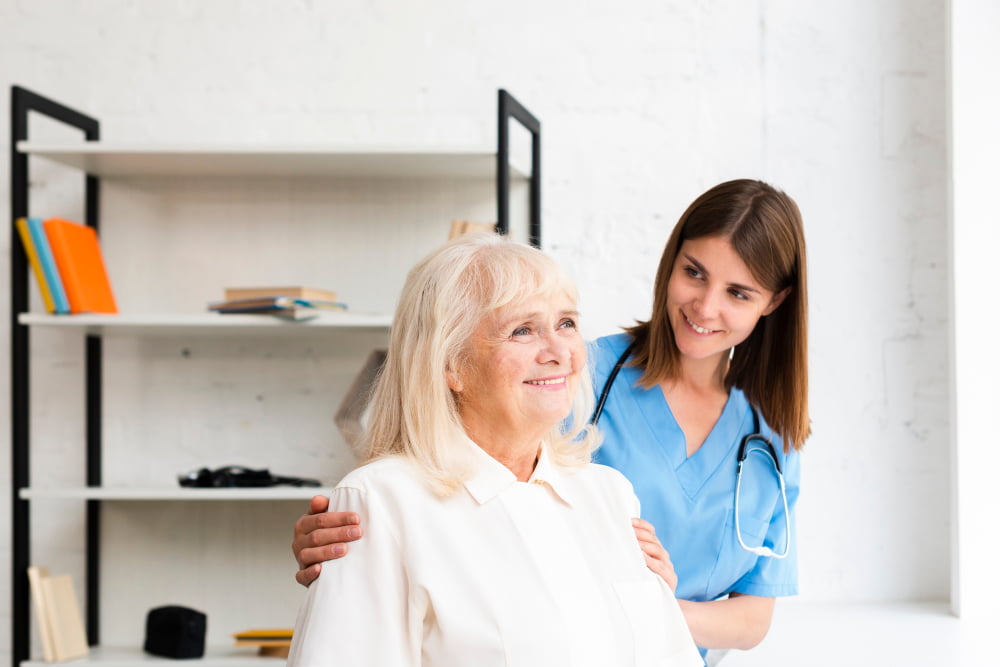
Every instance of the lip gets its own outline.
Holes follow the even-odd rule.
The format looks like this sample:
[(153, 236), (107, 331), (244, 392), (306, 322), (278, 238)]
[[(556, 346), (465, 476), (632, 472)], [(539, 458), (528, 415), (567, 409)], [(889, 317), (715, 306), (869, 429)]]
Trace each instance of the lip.
[(524, 383), (530, 386), (551, 389), (559, 389), (567, 386), (569, 375), (560, 375), (558, 376), (553, 376), (528, 380), (524, 381)]
[(719, 330), (709, 329), (707, 327), (703, 327), (697, 324), (683, 313), (681, 313), (688, 330), (695, 335), (700, 336), (710, 336), (719, 332)]

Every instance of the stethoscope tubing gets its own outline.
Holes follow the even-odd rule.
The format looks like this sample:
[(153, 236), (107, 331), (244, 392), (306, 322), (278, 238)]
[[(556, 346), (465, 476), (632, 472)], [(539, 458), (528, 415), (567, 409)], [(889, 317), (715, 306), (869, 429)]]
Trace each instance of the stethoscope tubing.
[[(743, 438), (737, 453), (736, 485), (734, 496), (734, 526), (738, 542), (743, 549), (759, 556), (783, 559), (789, 554), (791, 537), (790, 520), (785, 483), (779, 457), (771, 441), (761, 431), (759, 414), (756, 408), (751, 406), (753, 421), (753, 431)], [(743, 463), (753, 451), (765, 452), (769, 455), (777, 477), (784, 510), (785, 526), (785, 548), (780, 554), (765, 546), (753, 547), (745, 544), (740, 527), (739, 508), (739, 496), (741, 485)], [(637, 345), (637, 341), (633, 339), (618, 359), (603, 386), (590, 422), (592, 426), (597, 426), (612, 386), (621, 369)], [(750, 446), (755, 440), (763, 443), (766, 447)]]

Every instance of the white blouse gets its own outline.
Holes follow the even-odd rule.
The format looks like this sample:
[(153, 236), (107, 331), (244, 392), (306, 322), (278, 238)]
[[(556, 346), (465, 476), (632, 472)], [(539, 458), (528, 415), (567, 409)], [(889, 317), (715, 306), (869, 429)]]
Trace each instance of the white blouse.
[(330, 511), (353, 511), (360, 514), (365, 537), (350, 545), (348, 556), (324, 563), (321, 576), (308, 590), (297, 619), (288, 667), (502, 666), (529, 667), (699, 666), (703, 665), (673, 594), (660, 578), (647, 569), (629, 519), (639, 516), (639, 504), (628, 481), (614, 469), (592, 463), (582, 468), (556, 467), (543, 450), (530, 481), (521, 482), (505, 467), (471, 442), (476, 473), (457, 492), (443, 499), (433, 494), (415, 464), (400, 458), (383, 459), (357, 469), (342, 480), (331, 495)]

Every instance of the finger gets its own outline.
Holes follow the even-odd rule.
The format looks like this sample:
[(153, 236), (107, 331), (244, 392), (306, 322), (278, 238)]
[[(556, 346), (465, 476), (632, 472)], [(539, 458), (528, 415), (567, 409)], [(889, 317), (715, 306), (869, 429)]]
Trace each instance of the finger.
[(647, 568), (658, 574), (662, 574), (666, 569), (663, 564), (661, 560), (647, 554), (644, 554), (644, 557)]
[(658, 543), (654, 542), (640, 541), (640, 548), (646, 555), (664, 560), (669, 560), (666, 550)]
[(348, 547), (346, 544), (338, 543), (336, 544), (328, 544), (310, 548), (302, 549), (298, 555), (300, 570), (308, 570), (322, 563), (340, 558), (346, 555), (348, 551)]
[(292, 544), (293, 554), (302, 569), (323, 561), (341, 557), (346, 553), (346, 543), (360, 539), (363, 535), (363, 528), (357, 524), (327, 529), (320, 529), (307, 533), (297, 531), (294, 536)]
[(641, 520), (633, 520), (633, 530), (638, 539), (645, 541), (658, 541), (653, 526)]
[(654, 555), (669, 560), (669, 554), (658, 540), (654, 538), (650, 538), (639, 535), (637, 538), (638, 543), (642, 551), (647, 554)]
[(301, 544), (301, 546), (311, 546), (309, 542), (302, 540), (316, 531), (360, 524), (360, 516), (353, 512), (326, 512), (319, 514), (304, 514), (296, 521), (293, 532), (295, 544)]
[(651, 533), (655, 535), (655, 528), (652, 524), (645, 520), (637, 517), (631, 520), (634, 528), (638, 529), (640, 528)]
[(329, 545), (340, 544), (355, 541), (363, 536), (363, 528), (359, 525), (348, 525), (331, 528), (324, 528), (315, 530), (307, 535), (303, 535), (305, 541), (302, 548), (319, 547)]
[(309, 514), (319, 514), (327, 511), (329, 507), (329, 498), (324, 495), (315, 495), (310, 501)]
[(307, 568), (298, 570), (295, 575), (296, 580), (301, 586), (308, 587), (319, 576), (321, 569), (321, 565), (317, 564)]
[(315, 529), (326, 529), (360, 524), (360, 516), (354, 512), (326, 512), (318, 514), (302, 516), (300, 520), (305, 519), (315, 524)]
[(648, 568), (656, 575), (661, 577), (671, 590), (675, 592), (678, 580), (678, 576), (669, 561), (665, 562), (659, 559), (648, 556), (645, 556), (646, 564)]

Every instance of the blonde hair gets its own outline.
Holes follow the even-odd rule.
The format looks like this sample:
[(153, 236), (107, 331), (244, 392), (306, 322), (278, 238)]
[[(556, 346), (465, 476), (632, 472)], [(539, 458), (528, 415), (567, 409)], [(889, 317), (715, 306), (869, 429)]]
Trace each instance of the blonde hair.
[[(501, 308), (541, 296), (567, 296), (577, 302), (576, 288), (552, 259), (539, 250), (487, 232), (460, 236), (429, 254), (410, 270), (396, 308), (386, 360), (373, 392), (364, 439), (367, 460), (398, 454), (415, 462), (424, 470), (435, 492), (445, 496), (456, 490), (468, 474), (468, 452), (455, 444), (466, 437), (455, 398), (448, 385), (447, 373), (462, 364), (473, 334), (480, 322)], [(572, 466), (587, 464), (597, 443), (596, 430), (586, 422), (594, 403), (592, 385), (584, 377), (573, 399), (572, 417), (554, 427), (542, 440), (555, 463)]]

